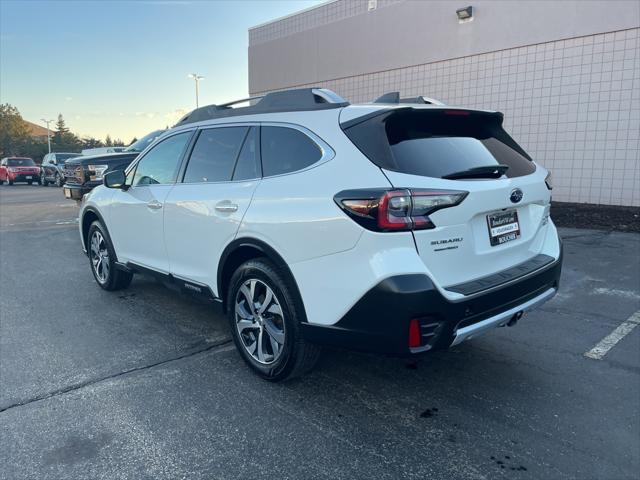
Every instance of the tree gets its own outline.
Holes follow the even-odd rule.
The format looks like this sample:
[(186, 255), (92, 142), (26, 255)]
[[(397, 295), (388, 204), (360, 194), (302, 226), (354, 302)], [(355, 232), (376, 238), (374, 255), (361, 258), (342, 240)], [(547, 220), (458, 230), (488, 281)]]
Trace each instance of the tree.
[(121, 139), (117, 138), (113, 140), (113, 146), (124, 147), (125, 145), (123, 141)]
[(23, 154), (24, 149), (31, 139), (27, 125), (23, 120), (17, 108), (7, 103), (0, 105), (0, 155), (2, 156)]
[(81, 145), (83, 149), (86, 149), (103, 147), (104, 145), (102, 141), (93, 137), (85, 137), (81, 139)]
[(52, 149), (61, 152), (72, 152), (79, 151), (81, 147), (81, 142), (75, 134), (71, 133), (66, 125), (62, 114), (59, 114), (53, 139), (53, 144)]
[(69, 132), (69, 129), (67, 128), (63, 117), (62, 114), (59, 114), (58, 117), (56, 124), (56, 128), (57, 134), (58, 134), (62, 135)]
[(113, 146), (113, 142), (109, 134), (108, 133), (105, 139), (104, 144), (106, 147), (110, 147)]

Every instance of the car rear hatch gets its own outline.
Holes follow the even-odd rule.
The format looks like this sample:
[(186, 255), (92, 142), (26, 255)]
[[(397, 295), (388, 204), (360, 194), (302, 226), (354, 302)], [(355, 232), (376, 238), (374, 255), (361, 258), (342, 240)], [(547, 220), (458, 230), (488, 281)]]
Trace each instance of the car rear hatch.
[[(540, 253), (549, 212), (550, 193), (545, 183), (546, 170), (538, 169), (527, 154), (502, 128), (502, 113), (429, 107), (394, 108), (361, 122), (353, 121), (343, 127), (346, 134), (371, 161), (380, 167), (394, 188), (410, 192), (414, 207), (430, 202), (436, 197), (438, 203), (429, 207), (420, 225), (415, 222), (412, 230), (420, 257), (438, 285), (446, 288), (488, 276), (532, 260)], [(447, 191), (458, 200), (447, 203)]]

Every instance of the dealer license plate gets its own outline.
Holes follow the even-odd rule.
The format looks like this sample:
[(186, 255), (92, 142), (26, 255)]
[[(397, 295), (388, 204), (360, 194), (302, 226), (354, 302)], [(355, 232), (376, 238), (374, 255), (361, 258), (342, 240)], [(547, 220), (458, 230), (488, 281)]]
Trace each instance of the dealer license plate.
[(516, 210), (506, 211), (487, 215), (487, 221), (489, 232), (490, 244), (493, 246), (501, 245), (507, 242), (515, 240), (520, 237), (520, 230), (517, 212)]

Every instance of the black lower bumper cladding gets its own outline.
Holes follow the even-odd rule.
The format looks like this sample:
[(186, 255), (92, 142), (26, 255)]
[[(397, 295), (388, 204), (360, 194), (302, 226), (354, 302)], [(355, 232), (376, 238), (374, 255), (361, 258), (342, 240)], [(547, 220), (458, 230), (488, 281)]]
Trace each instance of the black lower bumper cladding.
[(562, 248), (559, 258), (536, 271), (507, 285), (476, 294), (456, 302), (448, 301), (436, 288), (428, 276), (421, 274), (400, 275), (385, 279), (370, 290), (355, 304), (339, 322), (332, 326), (322, 326), (306, 323), (302, 325), (303, 336), (311, 342), (364, 351), (398, 355), (409, 355), (416, 352), (408, 347), (409, 322), (417, 318), (426, 341), (424, 350), (441, 349), (450, 347), (458, 328), (471, 325), (511, 309), (534, 298), (551, 288), (558, 288), (562, 265)]

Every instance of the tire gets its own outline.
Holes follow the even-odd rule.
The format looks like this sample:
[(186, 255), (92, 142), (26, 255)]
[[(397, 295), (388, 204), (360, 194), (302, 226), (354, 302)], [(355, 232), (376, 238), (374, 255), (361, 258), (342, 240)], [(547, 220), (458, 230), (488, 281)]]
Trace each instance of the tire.
[(8, 185), (12, 186), (14, 183), (12, 180), (8, 180)]
[(57, 187), (62, 187), (64, 183), (63, 179), (62, 178), (59, 174), (60, 173), (56, 173), (55, 176), (54, 182)]
[[(234, 342), (241, 356), (252, 370), (264, 379), (275, 382), (290, 379), (303, 374), (310, 370), (316, 364), (321, 350), (319, 346), (305, 342), (301, 334), (300, 323), (304, 318), (302, 302), (295, 288), (273, 263), (264, 258), (258, 258), (247, 261), (236, 270), (231, 279), (227, 297), (228, 317)], [(253, 308), (248, 300), (252, 297)], [(267, 290), (271, 291), (270, 297)]]
[(116, 255), (106, 230), (102, 224), (98, 221), (94, 221), (90, 227), (87, 237), (87, 249), (91, 270), (97, 283), (104, 289), (108, 291), (113, 291), (123, 289), (128, 287), (132, 280), (133, 274), (117, 269), (115, 263)]
[(31, 186), (33, 183), (33, 181), (27, 181), (27, 184)]
[(45, 187), (48, 186), (49, 182), (45, 179), (44, 174), (40, 179), (40, 185)]

